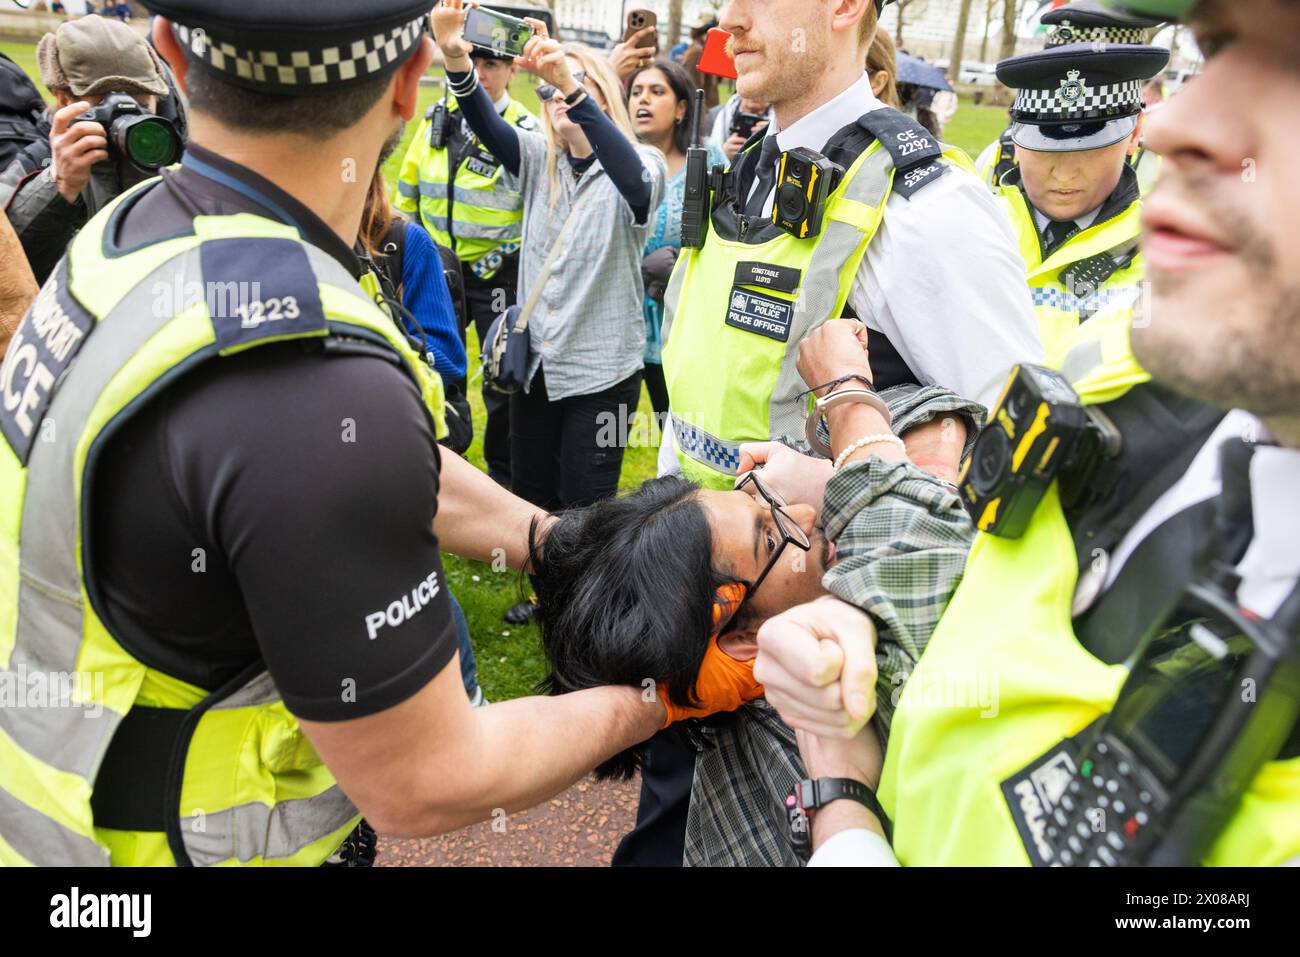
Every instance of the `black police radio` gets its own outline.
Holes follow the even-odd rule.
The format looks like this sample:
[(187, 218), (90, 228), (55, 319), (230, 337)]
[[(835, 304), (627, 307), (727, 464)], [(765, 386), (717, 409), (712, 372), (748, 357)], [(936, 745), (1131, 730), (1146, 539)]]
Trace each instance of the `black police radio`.
[(1188, 586), (1176, 608), (1150, 631), (1111, 712), (1091, 731), (1077, 766), (1042, 834), (1056, 864), (1067, 866), (1194, 866), (1204, 861), (1264, 764), (1300, 749), (1300, 586), (1267, 622), (1237, 605), (1234, 583), (1219, 575)]
[(958, 480), (962, 501), (979, 530), (1003, 538), (1018, 538), (1024, 533), (1049, 486), (1058, 478), (1074, 487), (1084, 486), (1094, 466), (1104, 458), (1113, 458), (1120, 452), (1121, 438), (1117, 429), (1097, 408), (1085, 406), (1065, 378), (1049, 368), (1020, 363), (1013, 370), (986, 426), (962, 465)]
[[(698, 88), (695, 93), (692, 143), (687, 152), (681, 231), (682, 246), (686, 248), (702, 248), (707, 237), (709, 226), (711, 187), (708, 163), (708, 152), (702, 142), (702, 124), (704, 112), (704, 91)], [(717, 177), (720, 168), (715, 168), (713, 176)]]
[(448, 102), (448, 84), (444, 81), (443, 99), (430, 109), (428, 116), (430, 123), (429, 146), (434, 149), (446, 149), (451, 138), (451, 113)]

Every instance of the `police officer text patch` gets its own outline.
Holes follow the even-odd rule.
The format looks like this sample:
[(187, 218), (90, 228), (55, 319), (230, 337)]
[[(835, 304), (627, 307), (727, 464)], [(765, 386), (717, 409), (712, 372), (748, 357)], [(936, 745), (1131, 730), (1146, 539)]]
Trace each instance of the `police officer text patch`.
[(273, 238), (219, 239), (204, 242), (201, 247), (201, 260), (206, 299), (218, 347), (224, 352), (264, 340), (326, 333), (326, 322), (315, 276), (302, 243), (293, 240)]
[(74, 300), (66, 288), (67, 262), (61, 264), (42, 289), (11, 341), (0, 374), (0, 430), (20, 461), (25, 465), (53, 396), (54, 386), (81, 348), (94, 325), (94, 318)]
[(729, 300), (726, 324), (735, 328), (758, 334), (782, 342), (787, 342), (789, 338), (794, 304), (768, 295), (740, 288), (733, 288)]

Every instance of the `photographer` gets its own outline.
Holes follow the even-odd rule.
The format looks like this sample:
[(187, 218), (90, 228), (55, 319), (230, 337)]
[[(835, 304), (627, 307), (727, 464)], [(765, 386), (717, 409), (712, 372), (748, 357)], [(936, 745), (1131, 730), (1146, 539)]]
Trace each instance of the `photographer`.
[(89, 16), (62, 24), (56, 32), (45, 34), (36, 50), (42, 81), (55, 97), (49, 139), (34, 142), (20, 152), (0, 177), (0, 204), (6, 209), (38, 281), (43, 284), (73, 237), (93, 212), (86, 194), (94, 179), (108, 199), (130, 184), (130, 174), (113, 176), (107, 162), (113, 159), (108, 132), (101, 123), (76, 119), (114, 94), (127, 94), (149, 113), (154, 113), (159, 99), (170, 95), (161, 65), (143, 37), (123, 23)]

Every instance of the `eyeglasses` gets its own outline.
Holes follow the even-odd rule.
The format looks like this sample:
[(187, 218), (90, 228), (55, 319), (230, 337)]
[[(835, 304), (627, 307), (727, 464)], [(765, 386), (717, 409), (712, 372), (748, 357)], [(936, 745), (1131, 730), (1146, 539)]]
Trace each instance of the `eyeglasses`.
[(806, 553), (811, 550), (811, 541), (800, 525), (785, 510), (785, 502), (761, 480), (755, 471), (750, 471), (735, 486), (736, 491), (744, 491), (750, 484), (770, 509), (773, 520), (781, 539), (759, 576), (746, 590), (745, 594), (733, 613), (717, 632), (721, 634), (734, 622), (778, 561), (788, 545), (793, 545)]
[[(537, 86), (537, 94), (540, 100), (544, 102), (552, 99), (556, 93), (558, 88), (554, 85), (548, 83)], [(573, 74), (575, 81), (581, 85), (584, 84), (587, 76), (584, 71), (578, 71)]]

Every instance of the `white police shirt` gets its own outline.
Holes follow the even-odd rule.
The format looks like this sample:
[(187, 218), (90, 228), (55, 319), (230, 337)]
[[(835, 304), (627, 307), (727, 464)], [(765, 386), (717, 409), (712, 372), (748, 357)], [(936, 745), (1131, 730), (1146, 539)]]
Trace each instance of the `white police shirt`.
[[(1300, 487), (1300, 450), (1260, 444), (1250, 462), (1254, 536), (1237, 569), (1242, 579), (1238, 592), (1239, 604), (1265, 618), (1271, 617), (1300, 580), (1300, 512), (1294, 505), (1295, 488)], [(1109, 588), (1138, 545), (1171, 517), (1221, 493), (1218, 452), (1221, 445), (1232, 438), (1268, 442), (1268, 432), (1256, 417), (1242, 410), (1230, 411), (1193, 460), (1186, 473), (1152, 505), (1117, 546), (1109, 566), (1106, 583)], [(809, 862), (810, 866), (891, 866), (898, 863), (884, 839), (864, 829), (846, 829), (824, 842)], [(1300, 865), (1300, 857), (1287, 863)]]

